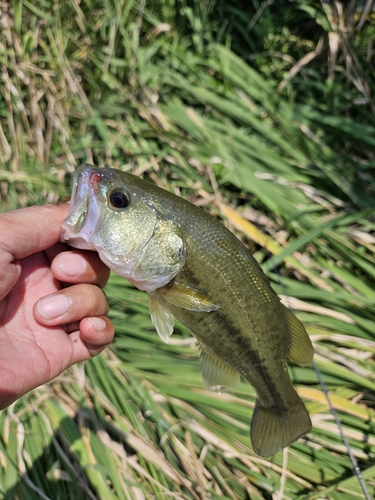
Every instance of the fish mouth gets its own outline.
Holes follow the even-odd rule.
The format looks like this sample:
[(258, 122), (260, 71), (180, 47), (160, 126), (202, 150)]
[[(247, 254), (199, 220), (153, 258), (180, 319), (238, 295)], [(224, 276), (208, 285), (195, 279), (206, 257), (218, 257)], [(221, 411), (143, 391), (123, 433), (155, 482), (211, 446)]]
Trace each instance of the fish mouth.
[(66, 242), (77, 248), (95, 249), (90, 240), (94, 234), (101, 219), (102, 208), (95, 187), (102, 178), (102, 176), (92, 165), (82, 164), (75, 172), (73, 183), (73, 187), (68, 217), (62, 223), (62, 241)]

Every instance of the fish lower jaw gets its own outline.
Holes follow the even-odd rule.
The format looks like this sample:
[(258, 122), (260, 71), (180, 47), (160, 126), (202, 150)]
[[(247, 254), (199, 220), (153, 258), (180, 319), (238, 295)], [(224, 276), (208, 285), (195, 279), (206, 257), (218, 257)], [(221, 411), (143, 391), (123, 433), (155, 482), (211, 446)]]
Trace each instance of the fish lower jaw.
[(88, 242), (85, 238), (77, 236), (69, 236), (69, 234), (63, 233), (61, 239), (62, 242), (68, 244), (68, 245), (78, 249), (89, 250), (95, 250), (95, 247)]

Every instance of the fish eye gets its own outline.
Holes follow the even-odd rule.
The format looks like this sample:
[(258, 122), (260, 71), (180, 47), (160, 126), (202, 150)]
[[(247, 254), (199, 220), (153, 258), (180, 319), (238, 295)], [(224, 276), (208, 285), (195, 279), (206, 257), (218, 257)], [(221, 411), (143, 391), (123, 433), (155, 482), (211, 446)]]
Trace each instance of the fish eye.
[(114, 189), (109, 195), (109, 202), (113, 208), (122, 209), (127, 207), (130, 203), (131, 199), (129, 194), (121, 190), (117, 189)]

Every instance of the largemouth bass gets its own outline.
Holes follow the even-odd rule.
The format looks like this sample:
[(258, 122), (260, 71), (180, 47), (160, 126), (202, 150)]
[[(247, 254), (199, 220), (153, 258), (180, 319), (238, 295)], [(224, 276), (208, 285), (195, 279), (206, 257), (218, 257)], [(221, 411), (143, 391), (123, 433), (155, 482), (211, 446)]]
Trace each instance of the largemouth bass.
[(108, 168), (99, 169), (83, 164), (76, 170), (69, 214), (63, 223), (63, 237), (68, 244), (77, 248), (96, 250), (104, 262), (118, 274), (125, 277), (138, 288), (148, 293), (151, 318), (161, 339), (167, 343), (176, 318), (197, 338), (201, 346), (200, 369), (205, 386), (217, 392), (230, 390), (236, 387), (242, 375), (256, 390), (257, 398), (251, 424), (251, 439), (254, 451), (259, 455), (268, 457), (287, 446), (311, 430), (311, 421), (305, 406), (293, 387), (287, 369), (286, 357), (301, 366), (309, 364), (313, 357), (312, 344), (302, 324), (280, 301), (260, 267), (247, 248), (215, 218), (192, 204), (131, 174)]

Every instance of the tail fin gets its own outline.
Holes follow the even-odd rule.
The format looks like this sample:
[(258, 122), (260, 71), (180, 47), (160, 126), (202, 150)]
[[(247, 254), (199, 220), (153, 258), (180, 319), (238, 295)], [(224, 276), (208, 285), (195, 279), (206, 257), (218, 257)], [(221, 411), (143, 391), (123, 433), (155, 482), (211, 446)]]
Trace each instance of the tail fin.
[(281, 410), (277, 408), (273, 407), (268, 408), (259, 406), (258, 401), (255, 407), (251, 424), (251, 439), (254, 451), (259, 455), (263, 457), (268, 457), (273, 455), (289, 445), (311, 430), (312, 424), (308, 413), (302, 400), (299, 400), (296, 405), (290, 408)]

